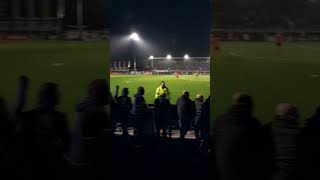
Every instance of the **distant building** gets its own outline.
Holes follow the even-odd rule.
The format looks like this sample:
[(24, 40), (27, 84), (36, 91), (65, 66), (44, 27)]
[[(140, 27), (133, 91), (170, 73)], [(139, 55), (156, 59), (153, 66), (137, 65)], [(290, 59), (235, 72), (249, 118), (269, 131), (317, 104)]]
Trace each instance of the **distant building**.
[(61, 31), (63, 26), (63, 20), (65, 16), (65, 0), (0, 0), (0, 31), (17, 32), (24, 32), (47, 31)]
[(78, 27), (78, 12), (80, 7), (76, 4), (80, 1), (83, 3), (81, 19), (87, 29), (101, 30), (109, 27), (108, 15), (109, 9), (109, 0), (0, 0), (0, 31), (5, 32), (60, 32), (66, 29)]

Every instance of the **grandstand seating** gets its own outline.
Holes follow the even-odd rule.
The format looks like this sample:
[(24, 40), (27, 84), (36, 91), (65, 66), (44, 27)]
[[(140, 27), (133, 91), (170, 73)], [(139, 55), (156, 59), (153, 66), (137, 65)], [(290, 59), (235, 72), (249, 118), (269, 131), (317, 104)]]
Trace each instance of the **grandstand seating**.
[[(319, 24), (320, 20), (318, 15), (318, 10), (320, 6), (320, 1), (290, 1), (286, 0), (282, 1), (273, 0), (265, 1), (260, 0), (254, 1), (249, 1), (241, 2), (235, 1), (231, 2), (231, 1), (216, 0), (211, 3), (213, 21), (213, 25), (214, 29), (267, 29), (271, 28), (281, 30), (302, 30), (307, 28), (315, 30), (320, 30)], [(290, 8), (287, 7), (290, 5)]]

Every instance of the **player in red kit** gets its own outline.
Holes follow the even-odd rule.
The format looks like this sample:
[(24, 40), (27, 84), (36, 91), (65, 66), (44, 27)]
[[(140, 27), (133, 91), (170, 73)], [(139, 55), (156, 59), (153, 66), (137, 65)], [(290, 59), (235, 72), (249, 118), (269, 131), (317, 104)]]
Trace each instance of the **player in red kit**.
[(217, 37), (213, 34), (211, 34), (211, 44), (212, 48), (216, 51), (219, 51), (220, 50), (219, 43)]
[(276, 46), (281, 47), (283, 43), (284, 39), (282, 34), (280, 33), (279, 33), (274, 36), (274, 40), (276, 44)]
[(175, 73), (176, 79), (179, 79), (180, 74), (178, 73), (180, 72), (177, 72)]

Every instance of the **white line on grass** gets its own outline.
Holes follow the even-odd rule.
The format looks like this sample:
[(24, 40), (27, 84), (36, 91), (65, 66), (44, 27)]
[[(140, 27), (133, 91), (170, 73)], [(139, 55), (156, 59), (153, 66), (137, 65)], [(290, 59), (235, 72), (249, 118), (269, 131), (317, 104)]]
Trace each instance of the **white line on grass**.
[(304, 45), (300, 44), (290, 44), (290, 45), (301, 48), (312, 50), (314, 50), (319, 52), (320, 50), (320, 48), (317, 48)]
[[(272, 58), (268, 57), (270, 58), (259, 56), (245, 56), (238, 53), (236, 53), (233, 51), (229, 51), (228, 54), (232, 56), (237, 57), (248, 59), (252, 59), (261, 60), (274, 61), (276, 62), (281, 61), (285, 61), (290, 59), (287, 58)], [(262, 62), (266, 62), (264, 61), (259, 61)]]
[(267, 59), (264, 57), (254, 57), (244, 56), (239, 54), (232, 51), (228, 51), (230, 52), (228, 54), (232, 56), (246, 58), (248, 58), (251, 59), (249, 58), (254, 59)]
[(56, 67), (63, 66), (64, 66), (64, 63), (54, 63), (50, 65)]

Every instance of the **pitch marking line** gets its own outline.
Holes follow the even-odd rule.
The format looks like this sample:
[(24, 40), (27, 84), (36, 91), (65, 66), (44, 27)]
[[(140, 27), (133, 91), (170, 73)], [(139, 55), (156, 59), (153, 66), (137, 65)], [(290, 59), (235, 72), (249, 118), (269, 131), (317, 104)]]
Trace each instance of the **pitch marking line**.
[(66, 64), (62, 63), (54, 63), (50, 65), (56, 67), (64, 66)]
[[(251, 56), (253, 57), (248, 56), (244, 56), (234, 52), (235, 51), (229, 51), (228, 54), (235, 57), (239, 57), (249, 59), (264, 60), (266, 60), (276, 62), (290, 60), (287, 58), (270, 58), (259, 56)], [(266, 62), (264, 61), (259, 61), (262, 62)]]
[(320, 48), (317, 48), (304, 45), (298, 44), (290, 44), (293, 46), (301, 48), (313, 50), (318, 51), (320, 51)]

